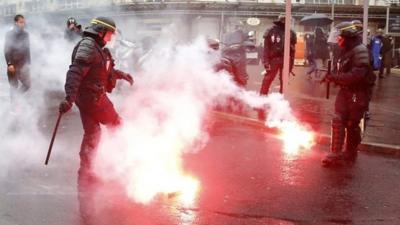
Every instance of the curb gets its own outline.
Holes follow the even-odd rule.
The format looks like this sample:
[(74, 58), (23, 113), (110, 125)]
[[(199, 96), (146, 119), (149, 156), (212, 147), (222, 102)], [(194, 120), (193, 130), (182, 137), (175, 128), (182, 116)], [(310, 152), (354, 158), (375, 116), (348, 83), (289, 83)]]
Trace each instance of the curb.
[[(391, 145), (379, 143), (370, 142), (366, 142), (362, 141), (360, 145), (358, 147), (359, 151), (365, 152), (382, 155), (395, 157), (399, 157), (400, 159), (400, 146), (398, 145)], [(316, 143), (323, 145), (329, 145), (331, 139), (330, 135), (324, 134), (318, 134)]]
[[(278, 131), (276, 128), (269, 128), (265, 126), (263, 122), (257, 119), (237, 115), (223, 112), (213, 111), (212, 115), (217, 118), (224, 119), (240, 123), (246, 125), (258, 128), (265, 132), (272, 133), (270, 134), (276, 135)], [(359, 151), (366, 152), (381, 155), (395, 157), (400, 157), (400, 145), (391, 145), (379, 143), (369, 142), (362, 142), (359, 146)], [(331, 140), (331, 136), (327, 134), (317, 133), (316, 143), (322, 145), (329, 145)]]

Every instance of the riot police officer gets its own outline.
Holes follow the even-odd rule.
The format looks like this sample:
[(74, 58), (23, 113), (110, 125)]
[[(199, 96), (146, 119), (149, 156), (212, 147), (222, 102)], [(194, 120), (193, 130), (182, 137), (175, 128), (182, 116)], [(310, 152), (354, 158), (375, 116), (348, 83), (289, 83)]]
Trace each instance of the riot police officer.
[[(331, 141), (331, 151), (322, 161), (322, 165), (327, 166), (338, 165), (345, 161), (350, 162), (355, 162), (357, 155), (357, 147), (361, 141), (361, 130), (359, 124), (367, 108), (369, 101), (369, 94), (371, 87), (371, 83), (375, 78), (369, 63), (369, 53), (367, 47), (363, 45), (361, 36), (362, 30), (361, 24), (352, 22), (343, 22), (337, 25), (337, 29), (339, 33), (338, 40), (338, 45), (341, 49), (338, 62), (337, 74), (327, 75), (326, 79), (340, 86), (339, 92), (336, 98), (335, 107), (335, 115), (332, 120), (331, 129), (332, 134)], [(345, 141), (347, 143), (343, 152), (342, 149)]]
[(79, 40), (80, 37), (81, 39), (82, 33), (81, 25), (78, 24), (75, 18), (71, 17), (67, 19), (66, 25), (67, 25), (65, 30), (64, 37), (67, 41), (74, 42)]
[[(245, 48), (250, 44), (244, 38), (238, 43), (229, 45), (222, 49), (221, 55), (218, 53), (220, 48), (220, 44), (219, 40), (215, 39), (207, 39), (207, 43), (209, 48), (209, 54), (211, 61), (215, 62), (214, 67), (215, 71), (219, 71), (223, 70), (227, 72), (232, 78), (236, 85), (240, 87), (245, 88), (247, 83), (248, 77), (246, 70), (246, 63), (245, 52)], [(230, 98), (227, 107), (218, 107), (219, 110), (223, 110), (232, 113), (236, 113), (241, 115), (245, 115), (245, 109), (243, 103), (239, 100), (234, 98)]]
[(221, 50), (221, 63), (217, 66), (218, 70), (222, 69), (226, 70), (230, 74), (231, 74), (234, 81), (237, 85), (241, 87), (245, 87), (249, 78), (246, 68), (247, 65), (246, 60), (246, 49), (249, 45), (248, 40), (248, 36), (243, 30), (238, 28), (235, 31), (225, 34), (224, 41), (225, 46)]
[(59, 107), (60, 113), (67, 113), (75, 102), (79, 110), (84, 130), (84, 134), (80, 151), (80, 157), (81, 161), (78, 173), (78, 193), (81, 217), (84, 224), (96, 224), (93, 220), (94, 205), (93, 201), (97, 180), (92, 170), (93, 157), (100, 139), (101, 130), (99, 125), (102, 124), (112, 128), (120, 125), (120, 118), (115, 110), (113, 105), (107, 96), (107, 92), (111, 93), (114, 87), (117, 79), (123, 79), (127, 81), (132, 85), (134, 81), (130, 75), (113, 68), (113, 60), (109, 51), (104, 47), (111, 39), (116, 29), (115, 22), (111, 19), (104, 17), (97, 17), (91, 21), (91, 25), (83, 31), (83, 38), (75, 47), (72, 54), (72, 62), (67, 73), (65, 88), (66, 98), (61, 103)]

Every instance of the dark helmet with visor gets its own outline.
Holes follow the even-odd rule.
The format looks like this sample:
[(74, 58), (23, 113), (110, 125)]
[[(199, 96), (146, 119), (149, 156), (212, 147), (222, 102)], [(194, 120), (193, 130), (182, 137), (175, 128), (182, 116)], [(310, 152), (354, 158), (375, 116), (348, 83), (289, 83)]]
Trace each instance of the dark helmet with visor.
[(356, 20), (355, 21), (347, 22), (343, 22), (339, 23), (336, 27), (340, 36), (341, 36), (344, 38), (350, 38), (360, 36), (362, 33), (363, 28), (361, 22)]
[(109, 31), (115, 33), (117, 29), (115, 22), (111, 19), (106, 17), (97, 17), (91, 20), (91, 25), (85, 29), (84, 33), (89, 33), (97, 35), (104, 34)]
[(70, 16), (67, 20), (67, 24), (68, 28), (71, 24), (73, 24), (77, 25), (77, 22), (75, 18), (71, 17)]

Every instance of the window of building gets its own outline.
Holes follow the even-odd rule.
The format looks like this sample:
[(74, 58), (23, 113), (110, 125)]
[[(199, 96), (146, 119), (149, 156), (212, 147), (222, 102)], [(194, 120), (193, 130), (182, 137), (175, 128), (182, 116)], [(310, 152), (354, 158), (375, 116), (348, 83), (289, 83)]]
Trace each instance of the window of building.
[(8, 16), (11, 15), (15, 15), (16, 13), (17, 5), (15, 4), (7, 4), (9, 5), (5, 5), (3, 10), (4, 14), (4, 15)]
[(56, 2), (58, 6), (59, 9), (65, 9), (82, 8), (84, 5), (84, 1), (82, 0), (57, 0)]
[(47, 1), (45, 0), (32, 0), (34, 1), (25, 2), (25, 10), (28, 12), (38, 12), (42, 11), (46, 9), (46, 5)]

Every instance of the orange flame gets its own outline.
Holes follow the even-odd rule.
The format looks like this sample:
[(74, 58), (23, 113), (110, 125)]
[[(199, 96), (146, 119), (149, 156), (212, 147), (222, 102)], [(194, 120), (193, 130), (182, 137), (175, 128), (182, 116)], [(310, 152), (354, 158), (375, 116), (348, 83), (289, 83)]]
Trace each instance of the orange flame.
[[(156, 168), (158, 169), (153, 168), (153, 171), (148, 171), (139, 175), (141, 178), (136, 180), (128, 186), (128, 193), (137, 197), (140, 202), (146, 203), (150, 201), (160, 194), (172, 199), (182, 205), (186, 207), (190, 207), (194, 205), (200, 188), (200, 184), (198, 180), (191, 176), (183, 174), (183, 171), (174, 170), (164, 171), (168, 168), (162, 167)], [(154, 167), (158, 167), (155, 163)]]
[(280, 132), (279, 135), (280, 139), (284, 141), (284, 152), (289, 155), (296, 155), (303, 149), (310, 149), (315, 143), (315, 134), (311, 131), (299, 123), (295, 121), (287, 121), (281, 123), (279, 127)]

